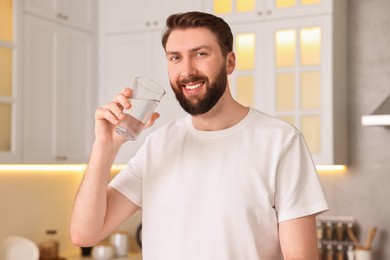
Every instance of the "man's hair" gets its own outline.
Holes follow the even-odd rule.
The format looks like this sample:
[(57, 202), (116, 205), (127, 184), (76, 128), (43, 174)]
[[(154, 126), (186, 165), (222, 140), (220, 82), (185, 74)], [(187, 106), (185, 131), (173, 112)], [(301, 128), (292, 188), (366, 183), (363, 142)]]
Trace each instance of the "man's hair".
[(173, 14), (168, 17), (166, 21), (166, 28), (162, 36), (162, 45), (165, 51), (166, 49), (166, 45), (169, 37), (172, 31), (176, 29), (199, 28), (207, 28), (216, 35), (219, 44), (223, 55), (225, 56), (233, 50), (233, 36), (231, 30), (229, 26), (223, 19), (208, 13), (199, 12), (193, 11), (195, 12), (189, 12), (183, 13)]

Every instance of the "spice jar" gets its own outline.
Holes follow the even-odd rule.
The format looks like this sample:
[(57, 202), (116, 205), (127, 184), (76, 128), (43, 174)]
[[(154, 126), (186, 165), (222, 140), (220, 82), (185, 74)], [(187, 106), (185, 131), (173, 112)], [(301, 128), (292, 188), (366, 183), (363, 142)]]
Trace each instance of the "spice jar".
[(59, 251), (59, 244), (57, 238), (56, 239), (57, 231), (55, 230), (47, 230), (46, 233), (46, 238), (43, 242), (39, 244), (40, 258), (40, 260), (49, 260), (58, 259)]

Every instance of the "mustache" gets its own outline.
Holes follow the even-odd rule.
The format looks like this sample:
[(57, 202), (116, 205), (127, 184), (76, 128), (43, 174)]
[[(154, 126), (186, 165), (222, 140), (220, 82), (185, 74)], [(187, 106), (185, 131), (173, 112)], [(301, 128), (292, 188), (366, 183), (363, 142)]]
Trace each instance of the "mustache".
[(179, 85), (187, 84), (191, 82), (200, 81), (205, 81), (206, 83), (207, 79), (207, 78), (203, 76), (198, 75), (195, 75), (181, 79), (178, 83), (179, 83)]

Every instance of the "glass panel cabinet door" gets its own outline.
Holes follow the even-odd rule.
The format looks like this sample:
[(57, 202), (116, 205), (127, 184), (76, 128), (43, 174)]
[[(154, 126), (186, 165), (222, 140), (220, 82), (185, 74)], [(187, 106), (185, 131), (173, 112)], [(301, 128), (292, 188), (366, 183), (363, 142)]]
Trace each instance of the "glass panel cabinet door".
[(230, 23), (235, 22), (256, 21), (265, 19), (264, 6), (264, 0), (211, 0), (209, 1), (205, 1), (205, 8), (206, 12), (209, 12), (221, 17)]
[(17, 107), (14, 75), (16, 66), (15, 62), (16, 58), (16, 51), (14, 39), (14, 5), (13, 0), (0, 0), (0, 120), (1, 124), (0, 131), (0, 163), (8, 163), (13, 162), (18, 155), (16, 153), (16, 115)]
[(249, 27), (245, 25), (231, 25), (234, 39), (234, 51), (236, 55), (236, 65), (234, 73), (229, 76), (229, 82), (232, 94), (241, 104), (262, 110), (264, 103), (264, 98), (262, 85), (264, 68), (263, 70), (264, 63), (262, 61), (264, 55), (263, 38), (262, 38), (264, 25), (258, 22), (255, 26)]
[(309, 15), (328, 14), (332, 12), (333, 0), (212, 0), (210, 1), (205, 1), (205, 7), (206, 11), (213, 13), (225, 19), (229, 22), (244, 22), (266, 20), (271, 20), (283, 18), (289, 18), (300, 17)]
[(267, 19), (276, 19), (290, 17), (288, 18), (300, 17), (310, 15), (327, 14), (332, 13), (333, 0), (265, 0), (265, 11), (264, 11), (267, 15)]
[(266, 77), (267, 95), (271, 101), (267, 103), (267, 112), (296, 126), (304, 135), (313, 157), (323, 157), (329, 150), (329, 142), (324, 133), (332, 133), (328, 121), (332, 105), (331, 101), (332, 87), (327, 79), (331, 77), (331, 65), (329, 60), (331, 44), (329, 35), (330, 21), (329, 17), (318, 17), (314, 18), (291, 19), (287, 22), (281, 21), (268, 23), (266, 35), (266, 39), (273, 39), (273, 42), (267, 42), (267, 66), (271, 67), (270, 72)]

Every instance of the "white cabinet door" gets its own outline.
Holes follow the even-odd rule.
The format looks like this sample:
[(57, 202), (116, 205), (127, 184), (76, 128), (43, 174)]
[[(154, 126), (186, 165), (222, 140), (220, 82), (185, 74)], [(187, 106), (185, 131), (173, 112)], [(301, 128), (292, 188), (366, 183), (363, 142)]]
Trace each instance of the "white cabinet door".
[(127, 86), (131, 87), (133, 78), (137, 76), (143, 76), (148, 77), (163, 85), (167, 93), (163, 98), (156, 110), (162, 115), (156, 122), (154, 126), (142, 132), (137, 141), (129, 141), (123, 145), (116, 159), (115, 163), (126, 163), (135, 153), (142, 144), (146, 136), (158, 127), (175, 118), (184, 115), (184, 113), (178, 104), (171, 90), (168, 79), (167, 72), (165, 54), (161, 45), (160, 33), (150, 32), (145, 32), (106, 36), (103, 44), (101, 68), (100, 67), (101, 81), (99, 103), (102, 105), (111, 100), (122, 88)]
[(23, 163), (74, 163), (87, 162), (91, 137), (91, 128), (88, 123), (91, 119), (91, 103), (94, 97), (90, 95), (93, 84), (93, 43), (90, 35), (77, 31), (67, 30), (56, 24), (25, 15), (25, 47), (24, 86), (25, 90), (23, 128)]
[[(60, 31), (57, 25), (34, 18), (25, 16), (25, 39), (24, 50), (25, 54), (24, 65), (24, 88), (25, 94), (24, 98), (23, 129), (23, 158), (25, 162), (54, 162), (58, 148), (56, 132), (56, 122), (59, 118), (56, 108), (56, 91), (58, 91), (58, 81), (57, 77), (59, 61), (57, 53), (59, 53), (58, 44), (60, 40)], [(37, 65), (39, 60), (39, 66)]]
[(67, 162), (78, 163), (84, 163), (88, 161), (89, 154), (93, 137), (93, 123), (94, 111), (93, 109), (96, 105), (96, 80), (93, 73), (95, 64), (93, 61), (95, 56), (94, 52), (95, 40), (91, 35), (75, 30), (63, 28), (61, 46), (62, 58), (59, 75), (61, 75), (57, 99), (59, 108), (59, 117), (62, 118), (58, 121), (58, 143), (59, 145), (58, 154), (64, 158)]
[(346, 163), (333, 157), (338, 147), (330, 140), (334, 140), (334, 133), (335, 127), (332, 109), (333, 105), (332, 66), (332, 60), (337, 58), (332, 56), (331, 16), (319, 16), (311, 18), (291, 19), (287, 21), (281, 20), (267, 23), (265, 38), (273, 40), (267, 41), (266, 61), (269, 72), (265, 78), (266, 94), (270, 102), (267, 102), (265, 111), (296, 126), (304, 135), (314, 160), (318, 164), (329, 164)]
[(97, 14), (97, 4), (95, 0), (61, 0), (61, 11), (63, 23), (71, 26), (89, 31), (96, 31), (97, 25), (96, 12)]
[(26, 11), (33, 14), (45, 17), (50, 19), (55, 20), (59, 19), (61, 12), (60, 0), (24, 0), (24, 5), (25, 11)]
[(293, 18), (296, 17), (309, 16), (325, 14), (330, 14), (333, 10), (333, 2), (338, 0), (265, 0), (264, 7), (264, 13), (267, 19)]
[(66, 25), (90, 31), (94, 31), (96, 28), (96, 2), (93, 0), (25, 0), (25, 11), (31, 14), (47, 18), (53, 21)]
[(264, 79), (267, 67), (264, 61), (265, 59), (266, 45), (264, 35), (265, 27), (264, 23), (257, 23), (250, 26), (246, 24), (235, 24), (231, 26), (234, 39), (234, 51), (236, 55), (236, 65), (234, 73), (229, 78), (232, 94), (241, 104), (263, 110), (266, 108), (265, 104), (267, 97), (265, 96)]
[(236, 54), (236, 69), (230, 79), (232, 92), (239, 102), (245, 105), (254, 107), (294, 125), (303, 132), (314, 160), (318, 164), (345, 164), (346, 131), (345, 110), (338, 110), (337, 103), (334, 99), (335, 95), (342, 100), (345, 96), (345, 76), (338, 72), (339, 68), (335, 68), (333, 64), (346, 65), (342, 55), (335, 54), (334, 49), (343, 46), (344, 42), (337, 46), (334, 38), (341, 39), (342, 35), (332, 32), (332, 19), (330, 15), (312, 17), (259, 22), (247, 24), (235, 24), (231, 26), (235, 39), (234, 49)]
[(132, 0), (117, 0), (113, 1), (105, 0), (101, 3), (101, 15), (103, 22), (104, 31), (109, 32), (119, 32), (140, 31), (150, 29), (160, 29), (164, 27), (167, 16), (173, 13), (187, 11), (202, 10), (202, 0), (170, 0), (166, 1), (146, 0), (142, 1)]
[(237, 61), (236, 71), (231, 77), (232, 92), (240, 103), (257, 108), (288, 122), (294, 125), (302, 131), (305, 137), (316, 164), (347, 164), (346, 141), (346, 78), (345, 73), (346, 61), (345, 54), (346, 34), (345, 23), (346, 2), (342, 0), (335, 1), (331, 0), (214, 0), (207, 2), (205, 9), (223, 17), (231, 25), (235, 38), (235, 49)]
[(221, 0), (213, 0), (209, 1), (205, 1), (205, 10), (211, 13), (213, 13), (224, 18), (227, 22), (232, 23), (252, 22), (257, 21), (278, 19), (283, 18), (290, 18), (306, 16), (311, 16), (321, 14), (328, 14), (332, 12), (333, 0), (227, 0), (229, 1)]

